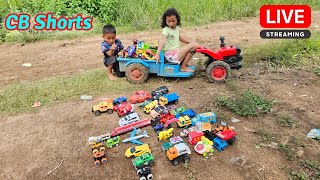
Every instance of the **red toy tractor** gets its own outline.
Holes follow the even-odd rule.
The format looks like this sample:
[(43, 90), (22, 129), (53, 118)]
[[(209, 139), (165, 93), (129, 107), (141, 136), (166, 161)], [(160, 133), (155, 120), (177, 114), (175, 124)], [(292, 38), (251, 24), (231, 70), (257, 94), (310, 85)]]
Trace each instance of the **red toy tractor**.
[(241, 54), (241, 50), (239, 47), (233, 46), (226, 46), (224, 42), (225, 38), (224, 37), (220, 37), (221, 44), (220, 45), (220, 49), (216, 52), (211, 50), (207, 48), (200, 47), (195, 50), (196, 52), (201, 53), (208, 57), (208, 58), (205, 63), (206, 72), (206, 76), (207, 76), (210, 82), (220, 82), (225, 80), (230, 74), (231, 69), (240, 69), (242, 66), (241, 62), (243, 58)]

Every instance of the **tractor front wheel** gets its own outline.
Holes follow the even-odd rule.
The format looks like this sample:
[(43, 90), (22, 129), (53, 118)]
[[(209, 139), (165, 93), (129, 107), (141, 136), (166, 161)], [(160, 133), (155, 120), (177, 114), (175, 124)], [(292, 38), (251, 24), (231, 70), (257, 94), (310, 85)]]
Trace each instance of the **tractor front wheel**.
[(137, 84), (144, 83), (147, 79), (149, 75), (149, 71), (148, 70), (144, 65), (140, 64), (130, 64), (126, 69), (126, 75), (128, 79), (131, 83)]
[(206, 71), (206, 75), (208, 78), (210, 82), (223, 82), (227, 79), (231, 72), (231, 70), (230, 66), (226, 63), (222, 61), (213, 61), (208, 67)]

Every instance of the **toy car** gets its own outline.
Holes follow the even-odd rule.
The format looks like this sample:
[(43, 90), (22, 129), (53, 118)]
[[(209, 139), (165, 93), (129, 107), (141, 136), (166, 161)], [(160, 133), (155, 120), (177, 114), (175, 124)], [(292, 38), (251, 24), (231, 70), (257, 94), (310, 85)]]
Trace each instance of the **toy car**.
[(92, 148), (92, 153), (94, 154), (99, 151), (105, 151), (105, 146), (104, 148), (101, 142), (100, 143), (94, 142), (93, 143), (91, 146)]
[[(121, 72), (125, 72), (127, 79), (132, 83), (144, 83), (147, 79), (149, 76), (149, 74), (157, 74), (158, 76), (169, 77), (178, 77), (180, 78), (185, 77), (185, 78), (189, 77), (193, 75), (193, 72), (181, 72), (180, 69), (180, 64), (170, 63), (165, 60), (163, 51), (160, 54), (160, 59), (158, 63), (157, 64), (155, 60), (133, 59), (135, 58), (126, 58), (120, 57), (116, 59), (119, 63), (119, 71)], [(195, 66), (190, 66), (188, 67), (194, 70), (195, 70)]]
[(142, 167), (137, 170), (137, 174), (139, 175), (140, 179), (141, 180), (149, 180), (153, 179), (153, 176), (151, 170), (148, 166), (144, 166)]
[(164, 125), (165, 128), (171, 128), (172, 126), (171, 122), (172, 123), (175, 122), (179, 122), (179, 119), (175, 118), (170, 118), (172, 119), (167, 120)]
[(129, 114), (123, 117), (119, 120), (119, 126), (124, 126), (128, 124), (131, 124), (132, 123), (140, 120), (140, 116), (136, 113), (133, 113)]
[(207, 137), (202, 136), (201, 139), (201, 141), (197, 142), (195, 146), (194, 145), (194, 150), (199, 154), (204, 156), (205, 157), (209, 154), (207, 153), (212, 153), (214, 152), (213, 147), (213, 142), (206, 138)]
[(104, 101), (99, 103), (99, 104), (92, 107), (92, 111), (96, 116), (100, 116), (101, 113), (106, 112), (109, 114), (112, 114), (113, 113), (113, 109), (114, 107), (111, 99)]
[(141, 156), (137, 157), (136, 158), (132, 160), (133, 164), (133, 166), (137, 169), (138, 169), (142, 166), (153, 166), (155, 165), (154, 160), (154, 159), (153, 155), (149, 152), (142, 154)]
[(155, 132), (159, 132), (163, 130), (164, 129), (164, 125), (162, 124), (156, 124), (153, 128)]
[(113, 105), (117, 105), (123, 103), (123, 102), (127, 102), (127, 98), (123, 96), (120, 97), (113, 100)]
[(194, 118), (196, 115), (195, 111), (191, 109), (187, 109), (189, 110), (186, 110), (182, 112), (175, 115), (176, 118), (179, 118), (181, 116), (185, 116), (186, 115), (190, 118)]
[(168, 113), (164, 115), (160, 120), (161, 123), (165, 124), (166, 122), (167, 121), (175, 117), (175, 116), (170, 113)]
[(165, 106), (165, 105), (173, 103), (176, 104), (178, 103), (179, 97), (176, 93), (173, 93), (169, 94), (165, 94), (159, 98), (159, 103), (160, 105)]
[(153, 108), (155, 108), (158, 103), (158, 102), (159, 101), (155, 100), (153, 101), (144, 107), (144, 112), (147, 114), (149, 114)]
[(114, 107), (114, 111), (116, 111), (119, 117), (121, 117), (131, 113), (132, 111), (133, 113), (133, 106), (130, 104), (126, 102), (124, 102), (115, 106)]
[(220, 138), (226, 141), (227, 141), (228, 144), (231, 145), (236, 141), (236, 136), (235, 138), (236, 132), (235, 132), (230, 129), (228, 129), (217, 133), (216, 135)]
[(107, 140), (106, 145), (108, 148), (112, 148), (114, 146), (118, 146), (120, 141), (120, 136), (115, 136), (117, 137), (113, 137)]
[(132, 95), (130, 98), (130, 102), (133, 104), (139, 103), (141, 102), (145, 102), (143, 101), (151, 99), (151, 96), (148, 92), (144, 91), (137, 91), (136, 94)]
[(163, 152), (164, 151), (166, 151), (167, 150), (176, 144), (178, 144), (182, 142), (184, 142), (182, 138), (179, 136), (174, 136), (176, 137), (171, 137), (168, 142), (164, 142), (162, 145)]
[(204, 134), (203, 132), (202, 132), (193, 131), (189, 132), (188, 136), (188, 140), (191, 145), (195, 145), (197, 142), (201, 141), (201, 137), (205, 135)]
[(182, 107), (179, 107), (171, 111), (172, 114), (176, 116), (176, 115), (185, 111), (186, 110), (185, 107), (181, 106)]
[(194, 51), (201, 53), (208, 57), (207, 61), (205, 62), (206, 74), (210, 82), (218, 82), (225, 81), (225, 80), (230, 74), (231, 69), (238, 69), (242, 67), (242, 66), (241, 62), (243, 58), (241, 54), (241, 50), (239, 47), (231, 46), (225, 46), (224, 42), (225, 38), (224, 37), (220, 37), (221, 44), (220, 45), (220, 49), (216, 52), (206, 48), (198, 48)]
[(94, 163), (97, 167), (98, 166), (102, 163), (106, 163), (107, 162), (107, 158), (105, 156), (105, 152), (103, 151), (98, 151), (93, 154)]
[(160, 115), (169, 113), (169, 112), (165, 106), (163, 106), (159, 105), (161, 106), (156, 106), (150, 113), (151, 117), (155, 119), (156, 118)]
[(148, 144), (144, 144), (142, 145), (129, 148), (125, 151), (125, 155), (128, 159), (129, 158), (137, 157), (143, 154), (148, 152), (151, 153), (151, 150)]

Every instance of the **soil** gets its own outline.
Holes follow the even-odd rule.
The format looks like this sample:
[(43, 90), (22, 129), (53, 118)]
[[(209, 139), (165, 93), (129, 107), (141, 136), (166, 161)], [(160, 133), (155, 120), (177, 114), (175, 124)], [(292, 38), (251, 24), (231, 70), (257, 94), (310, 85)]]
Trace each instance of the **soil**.
[[(244, 129), (257, 130), (262, 127), (272, 134), (273, 141), (290, 145), (292, 151), (303, 153), (296, 160), (315, 160), (320, 161), (319, 142), (305, 138), (310, 129), (320, 126), (320, 90), (320, 77), (310, 72), (299, 70), (275, 70), (268, 68), (264, 63), (255, 65), (235, 71), (231, 78), (242, 89), (250, 89), (261, 94), (268, 99), (274, 99), (278, 102), (273, 108), (272, 112), (265, 116), (246, 118), (236, 116), (226, 109), (217, 106), (215, 98), (220, 95), (228, 95), (233, 96), (235, 92), (227, 83), (215, 84), (209, 83), (205, 77), (195, 77), (188, 79), (166, 79), (153, 77), (148, 80), (150, 91), (159, 86), (166, 85), (171, 92), (177, 92), (181, 98), (178, 104), (201, 112), (212, 111), (217, 112), (219, 119), (227, 122), (234, 127), (237, 134), (237, 142), (222, 152), (215, 151), (208, 159), (198, 155), (192, 150), (191, 160), (188, 166), (179, 165), (174, 167), (167, 159), (161, 148), (161, 142), (157, 141), (156, 135), (150, 126), (143, 128), (151, 136), (140, 140), (150, 144), (156, 165), (151, 168), (156, 179), (288, 179), (290, 169), (300, 169), (296, 164), (287, 159), (287, 154), (279, 150), (266, 147), (257, 147), (261, 142), (262, 136)], [(0, 118), (0, 155), (0, 179), (138, 179), (130, 160), (124, 156), (125, 150), (134, 145), (121, 143), (119, 147), (107, 149), (108, 163), (95, 168), (91, 154), (91, 148), (88, 144), (88, 137), (108, 133), (118, 126), (118, 118), (115, 112), (111, 115), (103, 114), (98, 117), (91, 113), (91, 107), (106, 97), (124, 95), (105, 93), (91, 101), (74, 101), (62, 103), (49, 107), (40, 107), (38, 112)], [(0, 46), (0, 61), (3, 65), (1, 71), (1, 86), (23, 81), (32, 81), (62, 75), (80, 73), (85, 70), (102, 68), (102, 58), (99, 45), (102, 40), (99, 36), (82, 39), (41, 42), (29, 44), (4, 44)], [(251, 18), (244, 20), (217, 23), (201, 27), (184, 29), (182, 32), (210, 48), (217, 48), (219, 44), (219, 35), (226, 35), (228, 44), (240, 44), (244, 49), (270, 41), (259, 38), (260, 29), (258, 18)], [(156, 41), (159, 37), (159, 31), (153, 31), (119, 36), (126, 46), (131, 44), (133, 38), (143, 39), (148, 42)], [(277, 115), (288, 114), (296, 119), (296, 127), (292, 128), (282, 127), (277, 122)], [(312, 28), (320, 27), (320, 12), (314, 12)], [(298, 143), (292, 144), (290, 140), (293, 136), (300, 139), (303, 146)], [(243, 161), (233, 162), (231, 158), (244, 156)], [(235, 123), (229, 121), (232, 116), (242, 121)], [(22, 63), (32, 63), (31, 67), (22, 67)], [(137, 110), (142, 117), (149, 118), (141, 110)], [(129, 133), (121, 135), (121, 139), (127, 138)], [(129, 96), (134, 92), (129, 92), (124, 96)], [(175, 135), (179, 135), (179, 130), (175, 130)]]

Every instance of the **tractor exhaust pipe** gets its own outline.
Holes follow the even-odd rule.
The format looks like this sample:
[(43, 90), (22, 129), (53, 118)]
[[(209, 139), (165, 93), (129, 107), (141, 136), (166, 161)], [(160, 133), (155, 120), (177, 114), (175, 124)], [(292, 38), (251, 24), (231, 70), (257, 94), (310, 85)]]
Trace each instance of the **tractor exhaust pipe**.
[(220, 38), (221, 43), (220, 45), (221, 49), (223, 47), (225, 47), (225, 42), (224, 41), (225, 39), (222, 35)]

